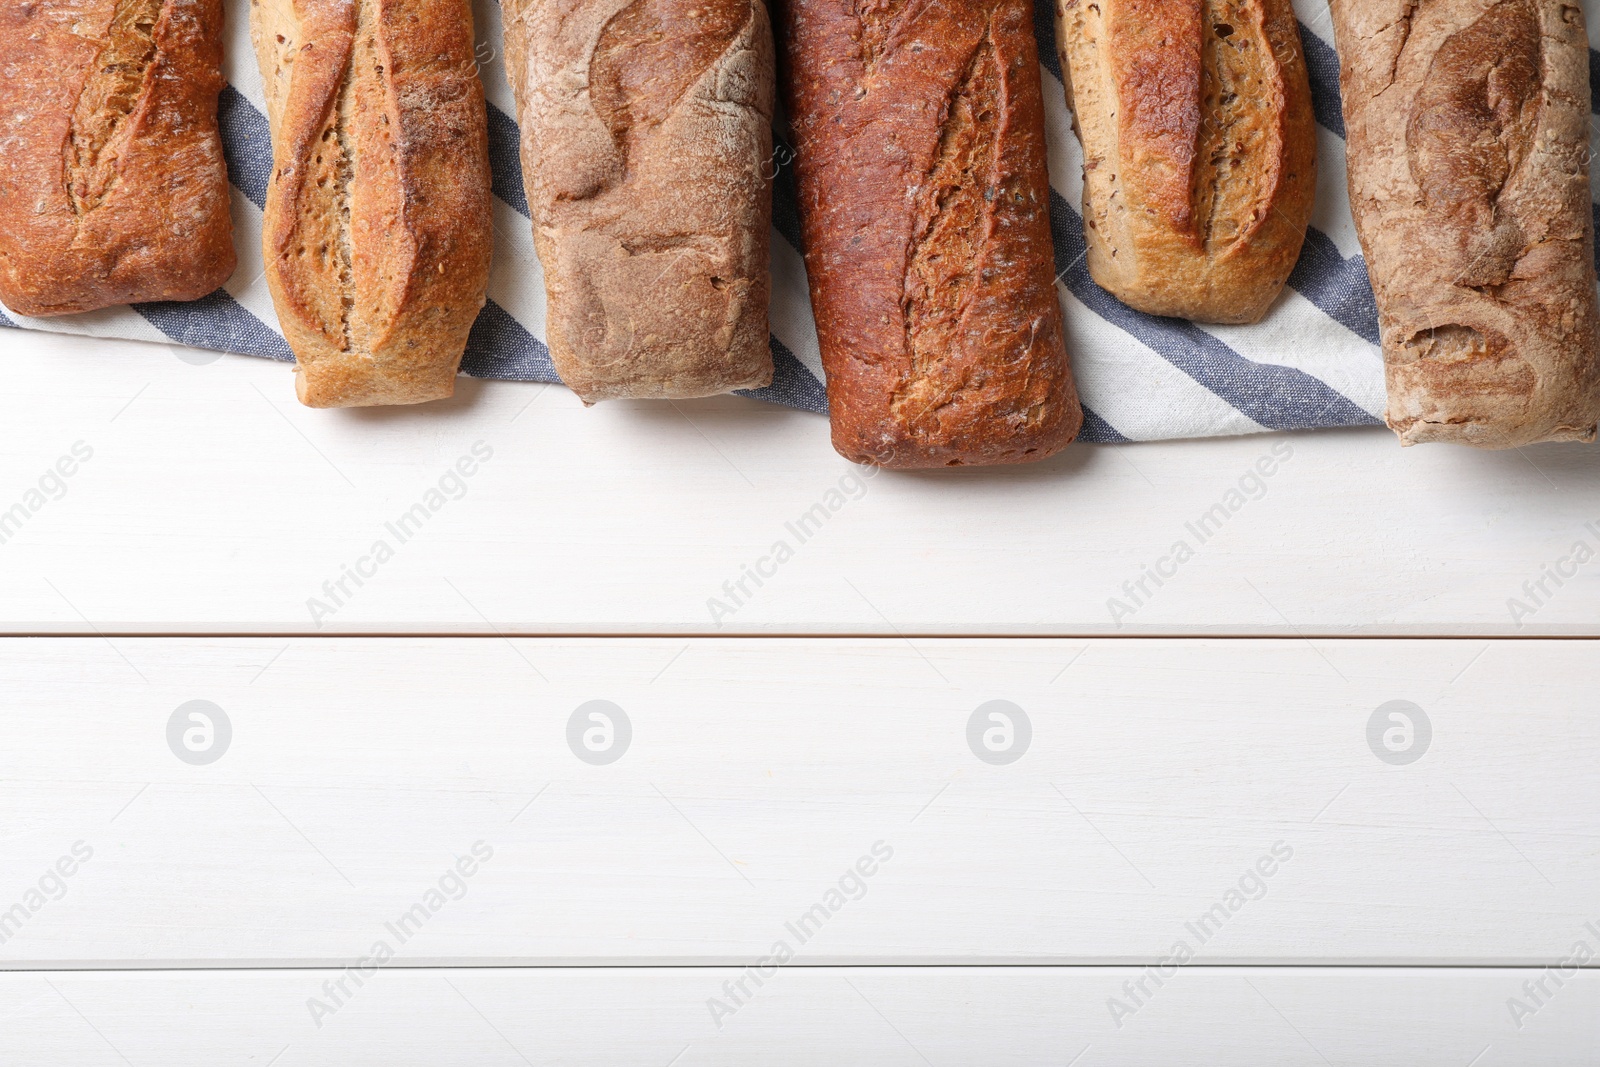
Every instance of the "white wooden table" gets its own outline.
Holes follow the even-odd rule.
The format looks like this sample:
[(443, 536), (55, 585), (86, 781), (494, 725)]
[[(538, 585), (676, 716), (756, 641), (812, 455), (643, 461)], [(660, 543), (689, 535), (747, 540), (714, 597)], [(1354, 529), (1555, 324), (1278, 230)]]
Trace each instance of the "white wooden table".
[(1083, 446), (1030, 469), (870, 475), (833, 455), (822, 418), (741, 400), (583, 408), (560, 387), (463, 381), (456, 400), (417, 411), (313, 412), (295, 404), (286, 365), (159, 346), (2, 332), (0, 526), (0, 1065), (912, 1064), (1587, 1065), (1600, 1063), (1600, 492), (1600, 451), (1566, 446), (1499, 454), (1398, 446), (1386, 431), (1329, 432), (1134, 446)]

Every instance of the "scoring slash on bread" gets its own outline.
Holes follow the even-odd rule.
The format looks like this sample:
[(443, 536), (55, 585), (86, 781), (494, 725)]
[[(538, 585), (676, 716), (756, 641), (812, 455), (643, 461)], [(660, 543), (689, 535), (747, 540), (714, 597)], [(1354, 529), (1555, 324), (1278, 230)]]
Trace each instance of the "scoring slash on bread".
[(1377, 301), (1388, 390), (1387, 421), (1405, 444), (1440, 440), (1500, 449), (1546, 440), (1594, 441), (1600, 408), (1600, 356), (1588, 159), (1590, 110), (1589, 55), (1583, 12), (1564, 0), (1333, 0), (1333, 22), (1340, 56), (1351, 206)]
[(773, 373), (768, 331), (770, 196), (774, 65), (770, 26), (763, 0), (504, 0), (508, 72), (518, 102), (525, 183), (547, 294), (547, 334), (552, 360), (563, 381), (587, 403), (616, 398), (688, 398), (768, 385)]
[(266, 276), (285, 336), (297, 358), (296, 393), (308, 407), (334, 407), (417, 403), (450, 396), (471, 325), (485, 302), (492, 246), (490, 183), (484, 97), (476, 71), (471, 12), (467, 0), (252, 0), (252, 29), (273, 131), (274, 167), (266, 203), (263, 237)]
[(1151, 314), (1222, 323), (1259, 322), (1283, 287), (1300, 253), (1315, 194), (1315, 128), (1306, 66), (1291, 0), (1056, 0), (1057, 32), (1068, 96), (1084, 155), (1084, 217), (1088, 267), (1094, 280), (1129, 306)]
[(20, 315), (47, 316), (88, 311), (130, 302), (194, 299), (210, 293), (230, 277), (235, 265), (227, 174), (217, 123), (223, 16), (221, 0), (80, 0), (74, 3), (4, 0), (0, 7), (0, 301)]
[(850, 460), (906, 468), (1025, 462), (1044, 458), (1071, 442), (1083, 420), (1064, 343), (1049, 221), (1041, 83), (1029, 0), (891, 0), (847, 5), (836, 0), (785, 0), (783, 18), (807, 271), (828, 387), (834, 447)]

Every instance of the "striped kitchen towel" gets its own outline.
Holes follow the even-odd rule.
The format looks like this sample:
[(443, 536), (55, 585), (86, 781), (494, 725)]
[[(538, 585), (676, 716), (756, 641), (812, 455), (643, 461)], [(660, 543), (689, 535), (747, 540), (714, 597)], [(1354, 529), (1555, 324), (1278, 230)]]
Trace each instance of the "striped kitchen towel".
[[(1064, 101), (1060, 67), (1053, 44), (1051, 0), (1039, 0), (1036, 23), (1043, 62), (1058, 287), (1086, 417), (1083, 439), (1094, 441), (1155, 440), (1381, 422), (1384, 394), (1375, 305), (1348, 210), (1343, 132), (1329, 14), (1324, 0), (1297, 0), (1318, 125), (1318, 200), (1304, 250), (1283, 295), (1263, 323), (1251, 326), (1204, 326), (1134, 312), (1094, 284), (1085, 265), (1081, 215), (1081, 155)], [(0, 309), (0, 325), (89, 335), (152, 340), (291, 361), (261, 274), (261, 221), (271, 163), (270, 139), (244, 2), (230, 3), (221, 123), (233, 189), (239, 268), (224, 288), (196, 302), (147, 304), (55, 319), (31, 319)], [(495, 261), (487, 304), (471, 333), (462, 371), (476, 377), (557, 382), (544, 340), (544, 282), (534, 248), (520, 169), (515, 107), (503, 67), (499, 0), (475, 0), (480, 64), (486, 89), (494, 182)], [(802, 262), (793, 173), (785, 165), (775, 181), (771, 345), (778, 371), (772, 386), (746, 394), (793, 407), (824, 412), (827, 401)], [(1592, 31), (1600, 21), (1597, 0), (1589, 10)], [(778, 162), (790, 157), (780, 144)]]

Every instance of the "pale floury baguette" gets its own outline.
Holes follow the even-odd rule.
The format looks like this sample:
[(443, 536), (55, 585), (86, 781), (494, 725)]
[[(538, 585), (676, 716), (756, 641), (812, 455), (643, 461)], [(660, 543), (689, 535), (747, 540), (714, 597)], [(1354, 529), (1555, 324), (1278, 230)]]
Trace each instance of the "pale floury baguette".
[(1405, 444), (1441, 440), (1499, 449), (1548, 440), (1593, 441), (1600, 409), (1600, 363), (1596, 353), (1597, 307), (1588, 162), (1590, 114), (1589, 55), (1581, 7), (1561, 0), (1334, 0), (1332, 10), (1341, 68), (1351, 206), (1377, 301), (1388, 388), (1387, 421)]
[(770, 196), (774, 64), (770, 25), (762, 0), (504, 0), (507, 66), (518, 104), (525, 183), (548, 298), (547, 337), (559, 376), (586, 402), (625, 397), (686, 398), (769, 384), (773, 374), (768, 332)]
[(471, 13), (467, 0), (252, 0), (252, 32), (263, 76), (274, 143), (274, 164), (262, 232), (266, 275), (284, 334), (297, 358), (296, 393), (307, 406), (329, 407), (416, 403), (450, 396), (471, 325), (485, 302), (492, 240), (491, 205), (485, 105), (476, 70)]
[(1068, 96), (1085, 157), (1083, 206), (1088, 266), (1094, 280), (1136, 310), (1209, 322), (1258, 322), (1278, 295), (1299, 256), (1314, 199), (1316, 134), (1306, 67), (1291, 0), (1056, 0), (1058, 38)]
[(228, 179), (217, 122), (223, 11), (219, 0), (0, 0), (0, 301), (19, 315), (45, 316), (88, 311), (128, 302), (196, 299), (224, 283), (235, 267)]

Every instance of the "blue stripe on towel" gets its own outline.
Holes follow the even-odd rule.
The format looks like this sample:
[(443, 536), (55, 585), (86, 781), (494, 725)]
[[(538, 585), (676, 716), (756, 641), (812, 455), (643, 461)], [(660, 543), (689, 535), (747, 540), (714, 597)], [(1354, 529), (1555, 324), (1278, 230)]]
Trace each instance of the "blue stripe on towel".
[[(1363, 424), (1375, 421), (1365, 411), (1317, 379), (1295, 370), (1250, 362), (1193, 324), (1145, 315), (1125, 306), (1094, 284), (1081, 260), (1084, 248), (1081, 216), (1052, 189), (1052, 225), (1058, 270), (1073, 262), (1065, 281), (1084, 305), (1136, 338), (1265, 427), (1294, 428), (1337, 421), (1341, 424)], [(1346, 260), (1328, 236), (1308, 227), (1302, 253), (1287, 283), (1331, 318), (1375, 345), (1378, 340), (1377, 313), (1364, 263), (1359, 256)], [(1314, 112), (1317, 122), (1342, 138), (1346, 134), (1340, 109), (1338, 57), (1331, 46), (1301, 24), (1300, 33), (1311, 82)], [(1045, 0), (1035, 0), (1035, 32), (1042, 65), (1060, 80), (1064, 74), (1055, 48), (1053, 5)]]
[(1063, 282), (1086, 307), (1129, 334), (1255, 422), (1270, 429), (1290, 429), (1311, 426), (1376, 424), (1374, 417), (1323, 382), (1297, 369), (1247, 360), (1205, 331), (1185, 321), (1146, 315), (1131, 310), (1093, 282), (1085, 265), (1081, 217), (1052, 189), (1051, 212), (1056, 241), (1056, 265)]
[(794, 167), (795, 152), (791, 145), (774, 130), (774, 161), (776, 168), (773, 184), (772, 224), (790, 245), (803, 256), (804, 250), (799, 210), (799, 198), (796, 173)]
[(1094, 443), (1127, 443), (1130, 439), (1120, 433), (1100, 416), (1086, 406), (1083, 406), (1083, 424), (1077, 440)]
[(1299, 27), (1303, 50), (1311, 84), (1313, 113), (1318, 123), (1342, 138), (1346, 136), (1342, 113), (1339, 78), (1339, 62), (1335, 50), (1301, 23)]
[[(1264, 427), (1283, 428), (1376, 423), (1338, 390), (1296, 369), (1250, 361), (1207, 332), (1186, 322), (1143, 315), (1124, 306), (1094, 284), (1083, 263), (1083, 220), (1054, 190), (1050, 207), (1057, 268), (1065, 284), (1086, 308), (1129, 336), (1103, 342), (1114, 349), (1138, 343), (1182, 369), (1189, 377)], [(1371, 343), (1377, 340), (1376, 313), (1361, 257), (1344, 258), (1327, 235), (1312, 229), (1288, 283), (1333, 321), (1308, 330), (1307, 342), (1315, 345), (1336, 322)], [(135, 309), (175, 342), (286, 359), (292, 358), (280, 335), (221, 290), (195, 303), (141, 305)], [(471, 375), (542, 381), (557, 380), (545, 342), (498, 304), (489, 302), (474, 325), (462, 369)], [(230, 178), (243, 196), (262, 208), (272, 173), (270, 134), (265, 116), (233, 87), (220, 94), (219, 119)], [(494, 195), (525, 218), (530, 214), (520, 166), (519, 134), (514, 117), (490, 104), (488, 118)], [(827, 410), (824, 386), (777, 337), (770, 338), (776, 374), (772, 385), (745, 395), (813, 411)], [(1339, 136), (1345, 132), (1339, 109), (1337, 57), (1326, 42), (1301, 26), (1317, 122)], [(780, 137), (776, 142), (773, 223), (781, 238), (800, 250), (802, 237), (791, 152)], [(1055, 48), (1052, 3), (1043, 0), (1035, 5), (1035, 27), (1041, 64), (1059, 79), (1063, 71)], [(1086, 408), (1083, 441), (1123, 441), (1123, 433)], [(1600, 53), (1590, 50), (1591, 82), (1600, 89)], [(1172, 434), (1216, 432), (1209, 426), (1173, 426), (1166, 428)], [(1128, 398), (1133, 403), (1164, 404), (1163, 394)], [(1076, 352), (1079, 364), (1093, 364), (1102, 352)], [(806, 299), (802, 292), (785, 292), (774, 297), (791, 302)], [(500, 274), (498, 285), (522, 281)], [(1118, 388), (1140, 390), (1140, 383), (1124, 382)], [(19, 325), (1, 312), (0, 325)]]
[(786, 346), (774, 336), (770, 336), (769, 342), (774, 362), (774, 376), (771, 385), (758, 389), (735, 391), (740, 395), (810, 411), (826, 413), (828, 409), (824, 387)]
[(488, 300), (470, 331), (461, 367), (462, 372), (475, 377), (528, 381), (559, 382), (547, 346), (493, 300)]
[(1034, 0), (1034, 30), (1040, 64), (1064, 84), (1065, 80), (1056, 46), (1054, 20), (1054, 0)]
[(531, 217), (526, 197), (520, 158), (520, 131), (514, 120), (490, 102), (487, 106), (489, 152), (492, 174), (492, 193), (527, 219)]
[(219, 289), (197, 300), (185, 302), (155, 302), (132, 305), (133, 309), (173, 341), (199, 348), (261, 356), (292, 362), (293, 355), (283, 338), (235, 300), (225, 289)]
[(259, 208), (264, 210), (273, 161), (269, 124), (265, 116), (235, 88), (227, 85), (219, 96), (219, 125), (222, 136), (225, 159), (232, 184)]
[(1344, 259), (1330, 238), (1313, 228), (1308, 228), (1300, 257), (1286, 283), (1333, 319), (1374, 345), (1379, 343), (1377, 309), (1364, 261), (1360, 256)]

